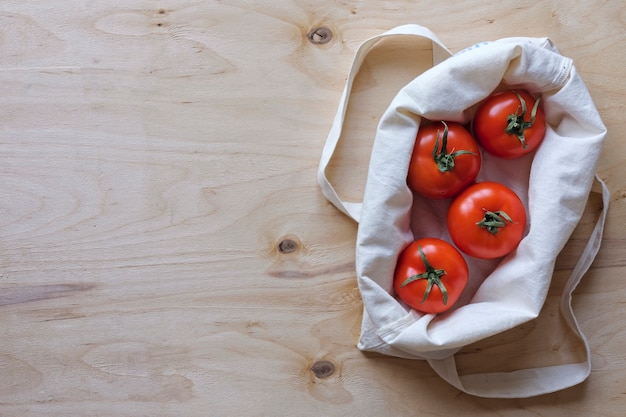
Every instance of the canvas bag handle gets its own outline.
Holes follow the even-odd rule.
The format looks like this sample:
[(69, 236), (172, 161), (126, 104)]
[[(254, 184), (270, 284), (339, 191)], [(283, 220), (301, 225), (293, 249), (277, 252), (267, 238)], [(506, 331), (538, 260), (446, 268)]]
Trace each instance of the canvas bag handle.
[(430, 365), (440, 377), (462, 391), (476, 396), (495, 398), (523, 398), (555, 392), (581, 383), (590, 375), (591, 367), (591, 354), (589, 344), (579, 325), (574, 313), (572, 305), (572, 294), (582, 278), (591, 265), (601, 245), (603, 232), (609, 205), (610, 193), (604, 182), (596, 175), (595, 179), (601, 185), (603, 207), (589, 239), (578, 261), (574, 267), (563, 289), (560, 301), (560, 313), (577, 337), (584, 344), (586, 360), (582, 362), (544, 367), (523, 369), (514, 372), (480, 373), (462, 376), (459, 375), (454, 356), (438, 360), (428, 360)]
[(325, 197), (342, 212), (358, 222), (361, 214), (362, 202), (349, 202), (340, 197), (327, 176), (326, 171), (340, 140), (353, 83), (364, 60), (371, 49), (382, 39), (394, 36), (409, 35), (425, 38), (432, 41), (433, 59), (433, 64), (437, 64), (449, 57), (451, 53), (431, 31), (425, 27), (413, 24), (408, 24), (393, 28), (381, 34), (372, 37), (361, 43), (357, 50), (338, 106), (338, 110), (334, 119), (323, 149), (318, 171), (318, 182)]

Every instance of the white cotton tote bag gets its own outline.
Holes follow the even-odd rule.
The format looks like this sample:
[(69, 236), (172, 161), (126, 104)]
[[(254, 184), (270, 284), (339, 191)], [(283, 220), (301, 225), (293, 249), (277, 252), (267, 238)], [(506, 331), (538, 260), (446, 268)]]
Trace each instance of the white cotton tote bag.
[[(561, 55), (548, 38), (509, 38), (478, 44), (452, 56), (432, 32), (419, 25), (404, 25), (364, 41), (358, 49), (320, 160), (318, 179), (323, 195), (340, 210), (359, 223), (356, 252), (356, 273), (364, 309), (358, 349), (399, 357), (426, 360), (441, 377), (462, 391), (476, 396), (506, 398), (522, 398), (554, 392), (580, 383), (589, 376), (591, 368), (589, 345), (576, 320), (571, 304), (572, 292), (591, 264), (600, 246), (609, 200), (608, 189), (595, 174), (606, 130), (587, 90), (570, 59)], [(525, 89), (542, 96), (547, 125), (546, 137), (537, 151), (519, 159), (502, 161), (483, 152), (483, 163), (477, 181), (496, 180), (512, 188), (524, 202), (528, 215), (526, 234), (516, 250), (502, 259), (484, 262), (465, 257), (471, 270), (468, 285), (461, 299), (450, 311), (439, 315), (421, 313), (409, 308), (393, 295), (393, 277), (398, 255), (412, 240), (423, 237), (435, 237), (450, 241), (445, 224), (446, 202), (430, 202), (412, 193), (406, 183), (409, 163), (421, 118), (468, 123), (477, 104), (502, 85)], [(586, 349), (586, 361), (507, 372), (459, 375), (454, 356), (462, 347), (510, 329), (537, 317), (546, 299), (556, 259), (582, 216), (595, 177), (602, 187), (603, 209), (584, 251), (565, 285), (560, 304), (560, 312)], [(382, 116), (375, 132), (363, 201), (347, 202), (338, 195), (326, 172), (341, 137), (352, 84), (366, 55), (383, 37), (413, 35), (432, 40), (434, 65), (400, 90)]]

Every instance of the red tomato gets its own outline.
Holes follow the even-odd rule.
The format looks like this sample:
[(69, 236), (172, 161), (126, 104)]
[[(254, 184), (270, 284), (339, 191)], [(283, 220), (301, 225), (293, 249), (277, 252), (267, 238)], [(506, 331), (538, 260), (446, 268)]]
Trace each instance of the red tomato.
[(416, 310), (426, 313), (438, 313), (446, 311), (456, 303), (467, 283), (468, 277), (468, 267), (462, 255), (450, 244), (442, 240), (433, 238), (424, 238), (413, 242), (403, 250), (399, 257), (394, 276), (394, 288), (399, 298)]
[(540, 103), (540, 97), (536, 100), (526, 90), (509, 90), (492, 94), (478, 107), (473, 119), (473, 131), (476, 138), (486, 151), (498, 157), (509, 159), (520, 157), (537, 149), (543, 140), (546, 130), (544, 113)]
[(450, 198), (474, 181), (481, 167), (481, 158), (478, 144), (462, 125), (453, 122), (447, 123), (441, 122), (420, 127), (417, 136), (409, 168), (407, 181), (410, 188), (426, 197), (436, 199)]
[(469, 255), (477, 258), (490, 259), (506, 255), (517, 247), (523, 236), (526, 224), (526, 213), (522, 202), (512, 190), (502, 184), (494, 182), (482, 182), (470, 186), (455, 198), (449, 208), (447, 219), (448, 230), (453, 241), (460, 250)]

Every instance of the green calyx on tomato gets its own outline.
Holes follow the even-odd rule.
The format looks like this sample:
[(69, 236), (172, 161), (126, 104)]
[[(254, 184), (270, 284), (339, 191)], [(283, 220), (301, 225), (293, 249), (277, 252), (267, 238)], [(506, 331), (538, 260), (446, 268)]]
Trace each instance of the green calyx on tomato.
[(431, 292), (433, 285), (437, 285), (441, 291), (443, 304), (447, 306), (448, 296), (448, 291), (440, 278), (447, 273), (441, 269), (436, 269), (428, 262), (427, 258), (422, 249), (418, 244), (418, 250), (423, 263), (426, 268), (426, 271), (420, 274), (414, 275), (406, 279), (400, 286), (401, 288), (409, 284), (414, 281), (421, 279), (427, 279), (427, 286), (421, 303), (425, 302)]
[(538, 97), (531, 111), (531, 118), (529, 122), (524, 120), (527, 110), (527, 106), (525, 101), (519, 93), (515, 92), (520, 102), (520, 107), (517, 109), (516, 113), (508, 115), (507, 120), (507, 126), (505, 130), (507, 134), (513, 134), (517, 136), (523, 148), (528, 148), (524, 134), (525, 130), (533, 126), (534, 125), (541, 97)]
[(453, 169), (455, 165), (454, 159), (458, 156), (465, 154), (469, 154), (476, 155), (472, 152), (467, 150), (460, 150), (455, 152), (449, 153), (447, 149), (448, 132), (448, 125), (443, 121), (440, 122), (444, 125), (444, 131), (441, 140), (441, 149), (439, 148), (440, 138), (439, 131), (438, 129), (435, 145), (432, 154), (433, 158), (437, 164), (439, 171), (443, 173), (447, 172)]
[(493, 212), (491, 211), (485, 210), (485, 216), (481, 221), (476, 223), (480, 227), (485, 229), (492, 234), (497, 234), (499, 230), (507, 225), (507, 223), (513, 223), (513, 221), (509, 215), (503, 211), (497, 211)]

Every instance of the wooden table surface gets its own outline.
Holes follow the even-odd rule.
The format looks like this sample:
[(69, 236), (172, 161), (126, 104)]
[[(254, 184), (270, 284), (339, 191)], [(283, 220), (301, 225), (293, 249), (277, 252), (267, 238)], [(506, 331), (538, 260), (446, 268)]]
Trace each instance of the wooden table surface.
[[(0, 417), (25, 416), (623, 416), (626, 405), (626, 265), (625, 244), (626, 148), (622, 134), (626, 120), (625, 39), (626, 11), (623, 2), (533, 1), (281, 1), (221, 0), (63, 2), (47, 0), (5, 0), (0, 5)], [(609, 131), (598, 169), (613, 195), (604, 240), (596, 261), (575, 294), (575, 310), (591, 343), (593, 372), (587, 382), (559, 393), (521, 400), (482, 399), (462, 394), (435, 375), (426, 363), (363, 353), (356, 349), (362, 311), (354, 269), (355, 224), (324, 200), (316, 181), (317, 164), (356, 48), (364, 39), (404, 23), (417, 23), (432, 29), (453, 53), (480, 41), (512, 36), (547, 36), (576, 64)], [(559, 259), (544, 311), (537, 320), (462, 350), (458, 364), (464, 373), (579, 361), (583, 351), (558, 314), (558, 297), (599, 209), (600, 197), (593, 191), (586, 215)], [(393, 50), (367, 58), (349, 122), (361, 140), (343, 147), (333, 172), (347, 198), (360, 197), (372, 130), (391, 97), (385, 86), (411, 79), (406, 53)]]

